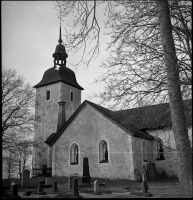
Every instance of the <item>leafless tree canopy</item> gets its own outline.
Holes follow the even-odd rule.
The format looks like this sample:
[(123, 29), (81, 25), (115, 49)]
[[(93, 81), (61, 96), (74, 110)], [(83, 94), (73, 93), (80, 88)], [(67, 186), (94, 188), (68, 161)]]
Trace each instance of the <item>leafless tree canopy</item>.
[(7, 69), (3, 67), (2, 72), (2, 130), (3, 150), (13, 147), (17, 144), (19, 140), (25, 136), (29, 136), (33, 129), (33, 120), (34, 116), (33, 111), (35, 94), (33, 88), (29, 84), (25, 84), (23, 77), (17, 75), (16, 71), (11, 69)]
[[(97, 95), (101, 98), (102, 102), (107, 102), (111, 100), (117, 105), (122, 105), (122, 107), (128, 107), (131, 102), (135, 102), (138, 97), (148, 100), (150, 103), (157, 102), (155, 103), (168, 101), (168, 97), (163, 49), (161, 45), (161, 41), (156, 4), (150, 0), (143, 3), (140, 1), (70, 1), (58, 2), (56, 7), (63, 17), (69, 17), (73, 19), (70, 32), (67, 32), (66, 39), (66, 45), (67, 49), (79, 50), (83, 47), (83, 53), (82, 60), (88, 65), (91, 59), (100, 52), (99, 48), (100, 42), (100, 25), (97, 19), (98, 14), (97, 10), (103, 3), (105, 8), (103, 13), (106, 17), (105, 26), (111, 30), (108, 34), (112, 39), (108, 49), (110, 53), (108, 58), (104, 61), (101, 67), (106, 68), (106, 73), (100, 77), (97, 81), (105, 81), (106, 85), (104, 91)], [(183, 95), (184, 98), (190, 98), (192, 94), (191, 92), (192, 80), (192, 30), (192, 1), (177, 0), (175, 1), (169, 1), (172, 25), (178, 64), (180, 75), (180, 82)], [(88, 60), (85, 60), (85, 52), (92, 45)], [(65, 18), (67, 22), (69, 18)], [(100, 14), (103, 12), (100, 9)]]

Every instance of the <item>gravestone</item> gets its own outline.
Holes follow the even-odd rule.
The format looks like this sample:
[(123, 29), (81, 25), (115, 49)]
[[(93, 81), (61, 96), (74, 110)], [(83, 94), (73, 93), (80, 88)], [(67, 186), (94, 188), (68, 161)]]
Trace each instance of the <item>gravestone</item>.
[(53, 187), (53, 191), (56, 192), (58, 191), (57, 184), (57, 182), (54, 182)]
[(83, 198), (83, 197), (79, 195), (78, 186), (78, 180), (76, 177), (73, 181), (73, 189), (72, 187), (73, 191), (73, 197), (76, 198)]
[(78, 180), (76, 177), (73, 181), (73, 189), (72, 187), (73, 191), (73, 196), (78, 196), (79, 195), (78, 186)]
[(99, 185), (97, 180), (95, 180), (94, 185), (94, 194), (97, 195), (101, 194), (99, 191)]
[(52, 185), (52, 178), (47, 178), (45, 182), (46, 185)]
[(26, 169), (25, 170), (24, 169), (22, 173), (21, 186), (24, 187), (28, 184), (29, 184), (30, 176), (30, 171)]
[(21, 198), (18, 196), (17, 189), (17, 185), (13, 185), (12, 192), (12, 197), (18, 197)]
[(71, 189), (72, 189), (73, 182), (74, 178), (75, 178), (79, 179), (79, 175), (75, 173), (76, 174), (71, 174), (68, 178), (68, 188)]
[(46, 194), (43, 190), (43, 181), (39, 181), (38, 183), (37, 194), (43, 195), (41, 194)]
[(87, 157), (84, 157), (83, 160), (83, 172), (82, 183), (90, 184), (91, 183), (91, 179), (89, 169), (89, 162)]

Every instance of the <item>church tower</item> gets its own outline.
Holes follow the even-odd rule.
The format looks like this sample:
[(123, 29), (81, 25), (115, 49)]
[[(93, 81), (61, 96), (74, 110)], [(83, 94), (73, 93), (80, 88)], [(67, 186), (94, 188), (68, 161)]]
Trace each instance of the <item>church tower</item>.
[(60, 27), (58, 44), (53, 55), (54, 61), (54, 67), (48, 69), (44, 73), (42, 80), (37, 84), (33, 87), (36, 89), (35, 115), (34, 128), (34, 138), (38, 143), (38, 147), (34, 147), (33, 154), (33, 168), (42, 168), (43, 165), (48, 165), (46, 166), (51, 167), (51, 162), (49, 159), (49, 149), (48, 145), (44, 143), (47, 138), (53, 133), (56, 133), (64, 124), (81, 104), (81, 90), (84, 90), (77, 82), (75, 74), (72, 70), (66, 67), (66, 60), (68, 56), (66, 52), (65, 47), (62, 43), (61, 32), (61, 25)]

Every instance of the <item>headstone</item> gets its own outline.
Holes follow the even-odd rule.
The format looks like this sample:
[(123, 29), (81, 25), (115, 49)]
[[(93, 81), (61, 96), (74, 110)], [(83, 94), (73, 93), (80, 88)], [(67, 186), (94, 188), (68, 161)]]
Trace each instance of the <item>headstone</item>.
[(57, 192), (58, 190), (57, 186), (57, 182), (54, 182), (53, 189), (54, 192)]
[(47, 178), (45, 182), (46, 185), (52, 185), (52, 178)]
[(71, 189), (72, 189), (73, 182), (74, 178), (75, 178), (79, 179), (79, 175), (75, 173), (76, 174), (71, 174), (68, 178), (68, 188)]
[(137, 182), (141, 182), (142, 178), (141, 174), (139, 170), (140, 169), (136, 169), (134, 170), (135, 180)]
[(24, 169), (22, 173), (21, 186), (24, 187), (29, 183), (30, 177), (30, 171), (26, 169), (25, 170)]
[(76, 177), (73, 181), (73, 196), (78, 196), (79, 195), (78, 186), (78, 180)]
[(39, 181), (37, 190), (37, 194), (43, 195), (41, 194), (46, 194), (43, 190), (43, 182), (41, 181)]
[(82, 183), (90, 184), (91, 183), (91, 179), (89, 169), (89, 164), (88, 159), (89, 158), (85, 157), (83, 159), (83, 172)]
[(13, 185), (12, 192), (12, 197), (14, 197), (18, 196), (17, 189), (17, 185)]
[(95, 180), (94, 185), (94, 194), (97, 195), (101, 194), (99, 191), (99, 185), (97, 180)]

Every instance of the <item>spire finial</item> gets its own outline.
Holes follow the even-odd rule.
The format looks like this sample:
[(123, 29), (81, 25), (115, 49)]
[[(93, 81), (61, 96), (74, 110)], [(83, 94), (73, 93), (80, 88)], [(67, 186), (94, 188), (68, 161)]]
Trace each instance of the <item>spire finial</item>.
[(61, 44), (62, 43), (61, 32), (61, 8), (60, 10), (60, 25), (59, 38), (58, 42)]

